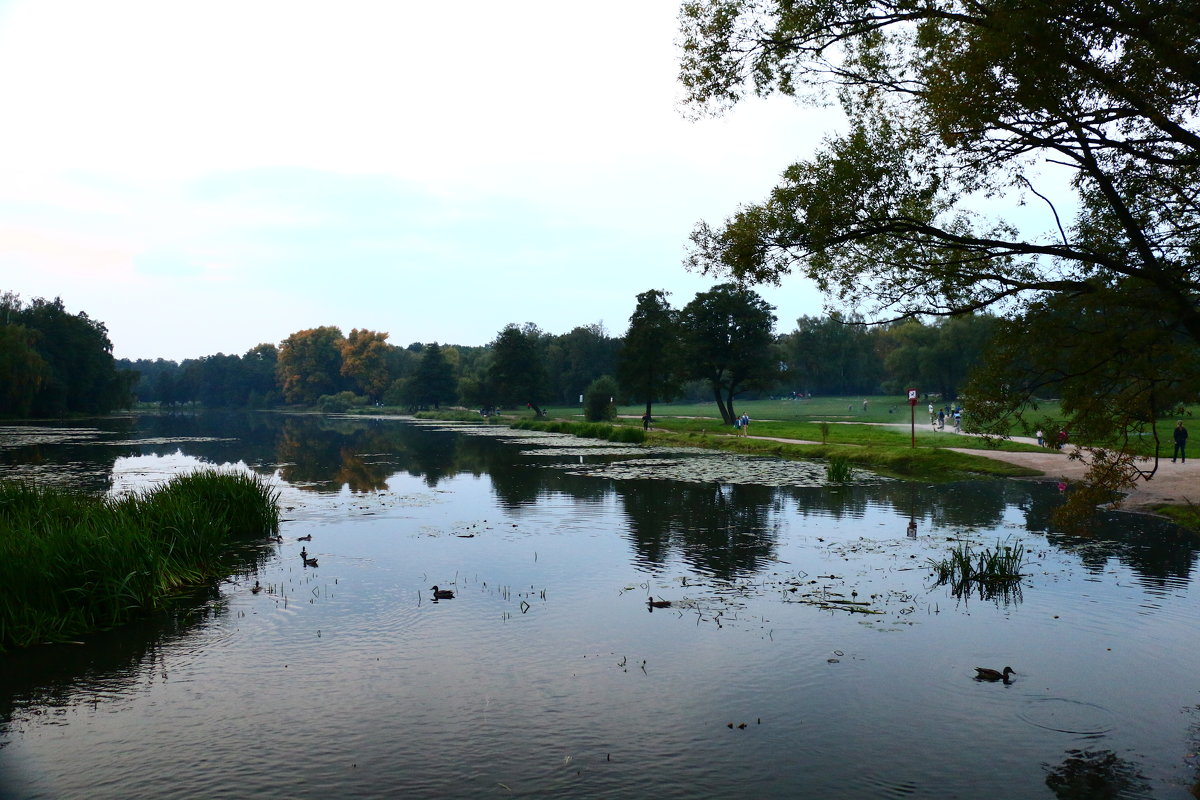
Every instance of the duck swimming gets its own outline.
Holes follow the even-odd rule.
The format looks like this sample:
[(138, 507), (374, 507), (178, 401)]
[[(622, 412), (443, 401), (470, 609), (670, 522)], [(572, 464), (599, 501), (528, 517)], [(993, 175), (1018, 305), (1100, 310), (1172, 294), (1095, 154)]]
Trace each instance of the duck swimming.
[(451, 590), (440, 589), (436, 584), (432, 588), (433, 596), (435, 600), (440, 599), (453, 599), (455, 593)]
[(1008, 684), (1010, 675), (1015, 673), (1011, 667), (1005, 666), (1003, 672), (988, 668), (975, 667), (976, 673), (975, 679), (979, 680), (994, 681), (1001, 680)]
[(251, 592), (255, 594), (261, 592), (263, 588), (258, 580), (256, 580), (255, 585), (251, 588)]
[(671, 601), (660, 599), (656, 601), (649, 597), (647, 600), (648, 605), (651, 609), (656, 608), (669, 608), (673, 605)]

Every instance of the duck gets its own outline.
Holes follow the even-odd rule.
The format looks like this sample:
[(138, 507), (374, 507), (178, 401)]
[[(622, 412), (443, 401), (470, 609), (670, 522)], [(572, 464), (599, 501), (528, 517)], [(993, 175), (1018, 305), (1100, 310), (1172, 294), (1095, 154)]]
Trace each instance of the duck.
[(442, 599), (452, 599), (455, 593), (451, 590), (441, 589), (435, 584), (432, 588), (433, 596), (435, 600)]
[(251, 592), (255, 594), (261, 592), (263, 588), (258, 580), (256, 580), (255, 585), (251, 588)]
[(652, 598), (648, 598), (647, 601), (648, 605), (651, 609), (656, 608), (670, 608), (672, 605), (672, 601), (660, 599), (656, 601)]
[(312, 540), (312, 536), (311, 534), (297, 537), (297, 541), (307, 542)]
[(310, 558), (306, 557), (303, 559), (305, 567), (318, 567), (318, 560), (315, 558)]
[(994, 681), (1001, 680), (1008, 684), (1010, 675), (1016, 673), (1011, 667), (1005, 666), (1002, 672), (989, 668), (975, 667), (976, 673), (975, 679), (979, 680)]

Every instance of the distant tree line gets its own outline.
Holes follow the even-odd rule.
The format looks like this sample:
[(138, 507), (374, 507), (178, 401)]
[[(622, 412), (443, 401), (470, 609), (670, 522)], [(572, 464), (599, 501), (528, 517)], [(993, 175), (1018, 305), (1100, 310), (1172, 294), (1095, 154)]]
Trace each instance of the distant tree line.
[(386, 332), (325, 326), (295, 332), (278, 344), (260, 343), (242, 355), (221, 353), (178, 362), (162, 359), (114, 360), (103, 323), (64, 311), (60, 301), (35, 300), (27, 306), (6, 294), (0, 340), (0, 360), (6, 375), (2, 411), (6, 416), (52, 416), (75, 412), (97, 413), (137, 403), (253, 409), (299, 404), (336, 412), (375, 403), (412, 410), (458, 404), (481, 409), (527, 407), (539, 414), (547, 406), (585, 406), (589, 418), (612, 417), (617, 402), (637, 402), (652, 414), (653, 404), (675, 400), (715, 403), (724, 419), (733, 421), (735, 399), (784, 396), (898, 393), (911, 386), (952, 399), (993, 334), (994, 319), (986, 315), (962, 316), (928, 324), (912, 320), (880, 326), (837, 315), (799, 318), (793, 331), (776, 336), (774, 309), (755, 292), (727, 282), (700, 293), (681, 308), (672, 308), (667, 291), (642, 292), (623, 336), (612, 336), (602, 323), (581, 325), (560, 336), (545, 332), (533, 323), (507, 325), (485, 346), (442, 345), (436, 342), (394, 346)]
[(133, 387), (137, 379), (136, 373), (119, 369), (111, 353), (112, 347), (105, 325), (82, 312), (69, 314), (60, 299), (49, 301), (38, 298), (27, 304), (10, 291), (0, 295), (0, 415), (11, 417), (52, 417), (75, 413), (104, 413), (131, 405)]

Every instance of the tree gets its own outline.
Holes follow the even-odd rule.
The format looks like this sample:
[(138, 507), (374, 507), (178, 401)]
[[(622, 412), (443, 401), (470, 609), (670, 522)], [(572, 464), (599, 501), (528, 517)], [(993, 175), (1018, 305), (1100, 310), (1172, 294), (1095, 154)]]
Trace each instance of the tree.
[(372, 331), (365, 329), (352, 329), (350, 335), (338, 343), (342, 360), (340, 371), (341, 375), (349, 379), (356, 388), (372, 402), (381, 396), (395, 378), (388, 370), (389, 333)]
[(945, 400), (955, 400), (972, 367), (978, 363), (991, 341), (995, 330), (995, 318), (989, 315), (969, 315), (925, 324), (918, 320), (907, 320), (888, 329), (884, 335), (891, 341), (892, 347), (886, 358), (886, 365), (893, 378), (889, 390), (898, 393), (910, 386), (920, 387), (923, 391), (937, 393)]
[(276, 369), (279, 382), (285, 401), (292, 403), (314, 403), (320, 396), (334, 394), (343, 389), (341, 344), (343, 336), (339, 328), (330, 326), (294, 332), (282, 342), (279, 349)]
[(576, 327), (567, 333), (553, 338), (548, 344), (546, 357), (548, 385), (555, 400), (566, 405), (572, 405), (578, 402), (578, 398), (594, 380), (604, 375), (611, 375), (615, 368), (616, 356), (620, 346), (620, 341), (608, 335), (603, 323), (598, 323)]
[(707, 381), (725, 423), (732, 424), (735, 418), (733, 398), (746, 389), (765, 386), (778, 376), (776, 356), (772, 331), (775, 320), (772, 307), (755, 292), (739, 289), (735, 284), (719, 284), (707, 292), (700, 293), (680, 311), (683, 372), (687, 377)]
[[(835, 91), (850, 123), (846, 133), (830, 136), (812, 157), (789, 167), (766, 201), (743, 207), (717, 230), (701, 223), (693, 234), (692, 267), (753, 281), (775, 281), (799, 269), (841, 303), (868, 305), (872, 316), (954, 315), (990, 307), (1007, 318), (1005, 345), (1020, 351), (1069, 349), (1076, 343), (1044, 324), (1053, 317), (1123, 320), (1154, 332), (1155, 346), (1141, 352), (1177, 358), (1174, 384), (1155, 382), (1157, 392), (1186, 391), (1184, 377), (1195, 373), (1200, 332), (1200, 139), (1200, 61), (1194, 57), (1200, 19), (1192, 2), (1082, 4), (1063, 0), (922, 0), (897, 4), (877, 0), (707, 0), (684, 4), (681, 78), (692, 107), (701, 111), (730, 106), (747, 94), (813, 95)], [(988, 218), (976, 211), (999, 198), (1026, 204), (1025, 215), (1041, 209), (1040, 225)], [(1036, 380), (1007, 381), (1005, 393), (988, 398), (992, 412), (1002, 415), (1023, 410), (1030, 399), (1012, 388), (1036, 385)], [(1057, 385), (1084, 398), (1105, 389), (1093, 371), (1065, 369)], [(1148, 396), (1153, 364), (1122, 364), (1125, 375), (1142, 377), (1126, 396)], [(1065, 170), (1076, 208), (1066, 219), (1053, 201)], [(1122, 417), (1091, 418), (1096, 427), (1114, 424)], [(1077, 415), (1096, 407), (1081, 403)]]
[[(117, 370), (106, 326), (83, 312), (72, 314), (67, 312), (60, 297), (50, 301), (38, 297), (25, 306), (14, 293), (7, 292), (0, 296), (0, 314), (5, 328), (16, 327), (24, 331), (9, 331), (2, 342), (9, 350), (4, 359), (16, 371), (5, 376), (6, 380), (25, 386), (36, 385), (30, 403), (22, 390), (18, 402), (34, 417), (60, 416), (70, 412), (107, 413), (116, 408), (128, 407), (133, 401), (132, 388), (137, 376), (133, 372)], [(32, 358), (28, 349), (32, 347), (38, 358)]]
[(540, 406), (545, 389), (545, 371), (538, 340), (541, 332), (535, 326), (528, 322), (523, 330), (514, 324), (507, 325), (497, 336), (491, 345), (492, 359), (488, 372), (488, 380), (491, 397), (496, 405), (511, 407), (527, 403), (539, 416), (543, 413)]
[(456, 382), (453, 367), (447, 359), (443, 350), (435, 341), (424, 348), (414, 375), (412, 379), (415, 384), (416, 404), (425, 406), (430, 405), (437, 407), (443, 402), (453, 401), (456, 396)]
[(651, 290), (639, 294), (617, 361), (617, 375), (622, 391), (637, 401), (645, 403), (645, 414), (650, 417), (654, 401), (667, 402), (678, 394), (680, 383), (680, 332), (676, 313), (667, 300), (668, 293), (660, 290)]
[(50, 373), (49, 366), (36, 350), (36, 335), (22, 326), (15, 324), (0, 325), (0, 378), (0, 415), (22, 417), (28, 416), (38, 392)]
[(795, 330), (781, 337), (781, 346), (788, 369), (787, 378), (793, 390), (826, 394), (874, 394), (879, 392), (884, 375), (884, 368), (879, 346), (882, 332), (879, 328), (863, 324), (862, 317), (834, 312), (825, 318), (803, 316), (797, 320)]

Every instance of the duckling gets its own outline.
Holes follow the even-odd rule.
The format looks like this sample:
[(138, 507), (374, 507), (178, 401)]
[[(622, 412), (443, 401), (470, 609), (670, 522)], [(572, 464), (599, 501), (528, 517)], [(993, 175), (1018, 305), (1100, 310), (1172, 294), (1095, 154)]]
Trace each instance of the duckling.
[(671, 601), (660, 599), (656, 601), (649, 597), (647, 600), (648, 605), (651, 609), (656, 608), (669, 608), (673, 605)]
[(1016, 672), (1010, 667), (1006, 666), (1002, 672), (989, 668), (975, 667), (976, 673), (975, 679), (979, 680), (994, 681), (1001, 680), (1008, 684), (1010, 675)]
[(251, 588), (251, 592), (255, 594), (261, 592), (263, 588), (258, 580), (256, 580), (255, 585)]
[(432, 588), (433, 596), (435, 600), (442, 599), (452, 599), (455, 593), (451, 590), (440, 589), (436, 584)]

